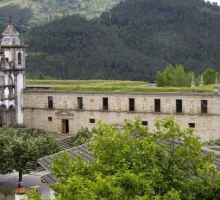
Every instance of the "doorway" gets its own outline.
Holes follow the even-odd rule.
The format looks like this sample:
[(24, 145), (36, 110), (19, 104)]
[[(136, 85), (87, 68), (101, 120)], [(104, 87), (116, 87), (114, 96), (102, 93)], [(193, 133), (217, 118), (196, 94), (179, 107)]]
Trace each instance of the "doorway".
[(65, 119), (62, 119), (62, 133), (69, 133), (69, 120)]

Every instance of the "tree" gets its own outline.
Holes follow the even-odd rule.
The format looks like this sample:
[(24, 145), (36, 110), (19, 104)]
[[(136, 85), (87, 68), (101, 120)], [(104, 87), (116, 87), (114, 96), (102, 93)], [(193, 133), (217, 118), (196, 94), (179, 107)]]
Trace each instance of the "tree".
[(156, 79), (157, 86), (161, 86), (161, 87), (165, 86), (182, 87), (186, 87), (190, 86), (192, 79), (193, 73), (191, 72), (186, 73), (182, 65), (177, 65), (174, 67), (171, 65), (170, 65), (163, 71), (165, 72), (157, 72)]
[(87, 127), (82, 127), (76, 134), (76, 135), (71, 136), (71, 140), (70, 142), (73, 147), (76, 146), (83, 144), (91, 138), (91, 134), (92, 134)]
[(93, 131), (92, 139), (87, 145), (91, 153), (95, 157), (94, 161), (88, 162), (83, 161), (79, 153), (79, 158), (73, 160), (66, 152), (59, 158), (55, 160), (52, 166), (52, 173), (59, 179), (53, 188), (58, 195), (57, 199), (67, 200), (70, 199), (133, 199), (176, 199), (219, 199), (220, 195), (218, 188), (220, 179), (219, 172), (216, 170), (214, 162), (214, 155), (210, 153), (203, 153), (200, 141), (193, 133), (193, 129), (187, 129), (181, 130), (179, 125), (171, 117), (161, 120), (157, 120), (155, 124), (156, 130), (150, 133), (146, 126), (141, 125), (141, 119), (137, 118), (134, 122), (125, 119), (125, 124), (123, 129), (99, 122), (97, 127)]
[(21, 185), (22, 179), (22, 175), (34, 170), (39, 166), (37, 160), (45, 156), (53, 154), (61, 150), (58, 141), (54, 137), (47, 133), (39, 133), (35, 131), (29, 130), (24, 131), (20, 129), (16, 130), (12, 128), (8, 127), (2, 127), (0, 130), (0, 173), (3, 174), (10, 173), (15, 169), (19, 174), (19, 188)]
[(36, 189), (32, 189), (28, 191), (24, 198), (20, 199), (22, 200), (26, 200), (28, 197), (28, 200), (43, 200), (45, 199), (41, 197), (38, 193)]
[(215, 77), (220, 78), (220, 76), (218, 72), (214, 69), (209, 68), (207, 69), (206, 69), (203, 75), (204, 82), (206, 85), (209, 84), (214, 84), (216, 79), (217, 78)]

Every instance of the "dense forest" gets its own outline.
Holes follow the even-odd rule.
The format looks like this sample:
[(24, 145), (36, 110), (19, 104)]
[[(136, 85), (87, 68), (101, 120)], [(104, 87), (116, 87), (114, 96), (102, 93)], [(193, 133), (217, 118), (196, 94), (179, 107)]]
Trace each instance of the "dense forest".
[(101, 13), (107, 11), (119, 2), (119, 0), (13, 0), (0, 0), (0, 21), (7, 21), (8, 15), (12, 15), (14, 22), (23, 26), (29, 28), (36, 26), (42, 25), (69, 15), (75, 14), (79, 14), (84, 16), (89, 19), (90, 18), (99, 17)]
[(162, 71), (170, 64), (182, 64), (187, 71), (192, 71), (197, 75), (203, 72), (210, 67), (218, 70), (220, 63), (220, 42), (219, 38), (220, 26), (220, 7), (215, 4), (207, 3), (202, 0), (128, 0), (119, 4), (108, 12), (104, 12), (99, 18), (89, 20), (79, 15), (67, 16), (45, 25), (33, 28), (30, 32), (26, 39), (29, 46), (27, 61), (28, 76), (34, 78), (40, 71), (45, 76), (63, 79), (118, 79), (155, 81), (156, 71)]

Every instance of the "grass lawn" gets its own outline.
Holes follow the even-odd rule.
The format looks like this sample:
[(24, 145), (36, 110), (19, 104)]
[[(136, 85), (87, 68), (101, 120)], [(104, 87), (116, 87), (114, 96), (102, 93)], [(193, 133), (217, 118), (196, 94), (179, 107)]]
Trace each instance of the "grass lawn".
[(45, 85), (50, 87), (50, 90), (77, 91), (100, 91), (129, 92), (184, 92), (205, 93), (213, 93), (213, 90), (214, 84), (210, 85), (201, 86), (197, 86), (193, 88), (189, 87), (154, 87), (143, 81), (129, 81), (107, 80), (28, 80), (27, 79), (26, 84), (30, 86), (36, 85), (41, 86), (45, 86)]

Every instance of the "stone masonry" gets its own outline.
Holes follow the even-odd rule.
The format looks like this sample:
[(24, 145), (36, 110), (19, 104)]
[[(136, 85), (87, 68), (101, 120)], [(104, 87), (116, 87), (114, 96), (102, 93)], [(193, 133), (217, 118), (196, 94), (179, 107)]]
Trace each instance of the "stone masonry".
[(141, 117), (143, 125), (147, 125), (150, 131), (154, 129), (154, 123), (157, 118), (161, 119), (173, 115), (182, 128), (186, 128), (190, 127), (194, 128), (196, 134), (203, 140), (216, 139), (220, 137), (220, 99), (219, 95), (208, 93), (204, 94), (196, 93), (143, 93), (121, 92), (72, 92), (62, 91), (34, 90), (26, 89), (23, 93), (23, 103), (24, 123), (25, 127), (30, 128), (42, 129), (51, 132), (74, 134), (82, 127), (87, 127), (91, 129), (96, 126), (98, 120), (111, 124), (115, 124), (122, 125), (125, 119), (129, 119), (133, 120), (137, 117)]

